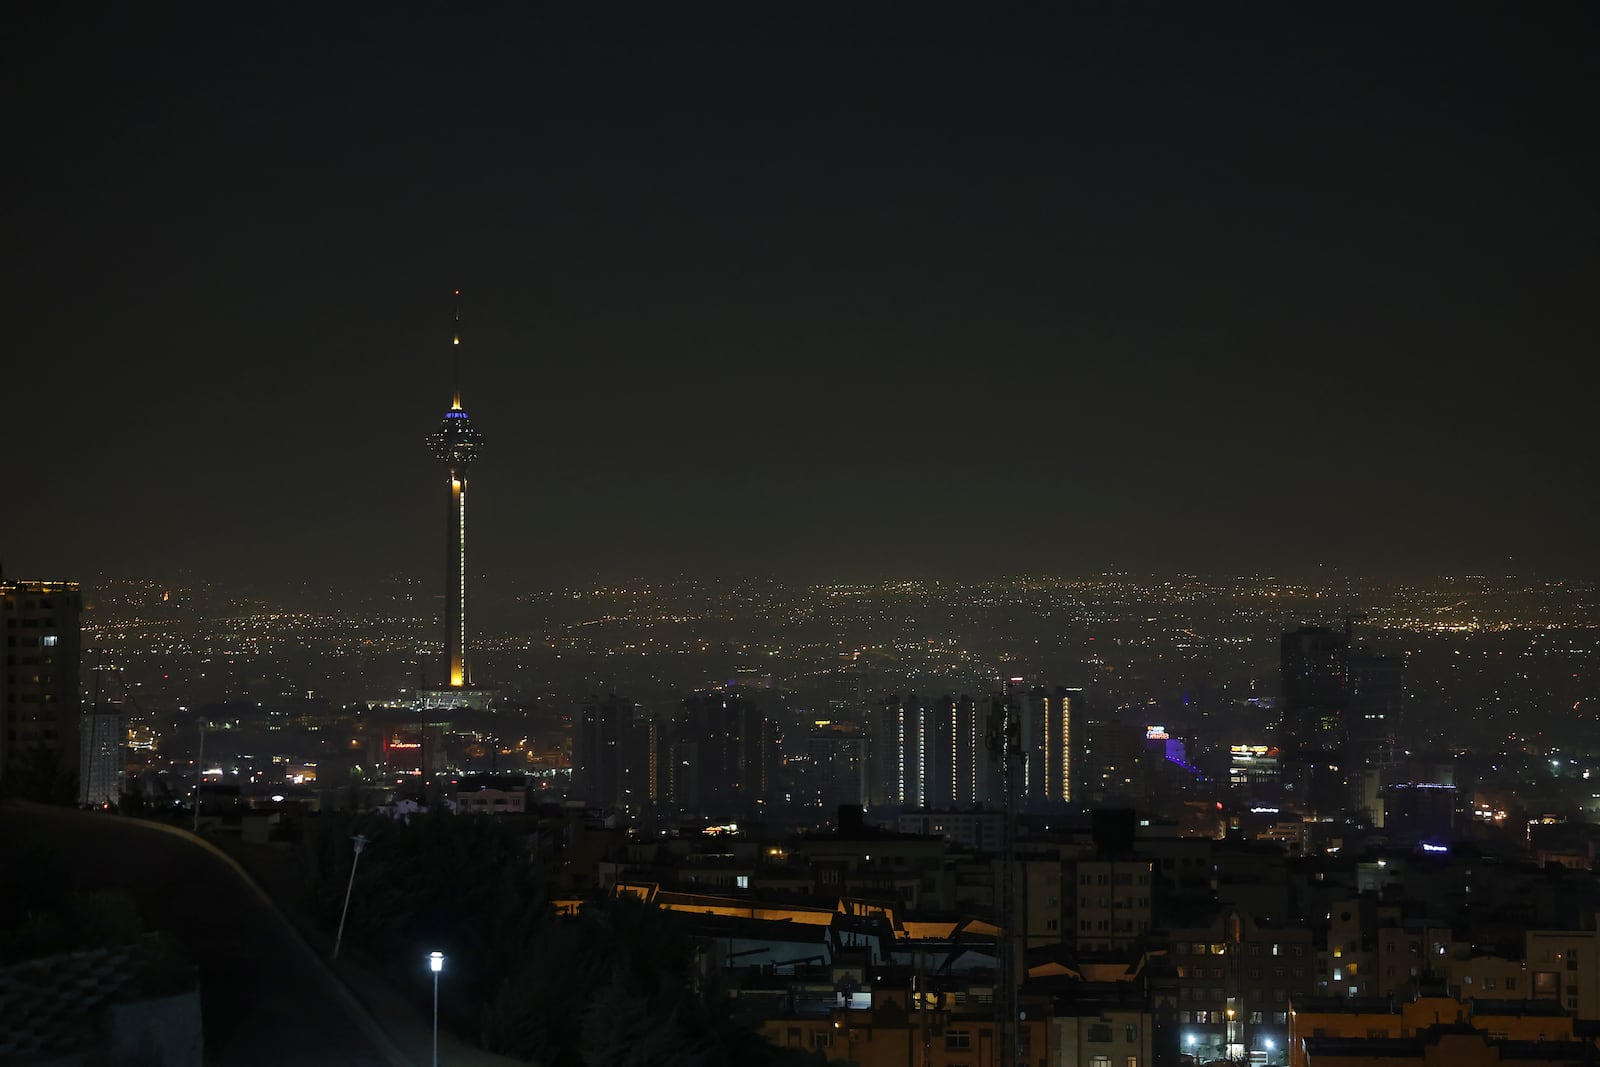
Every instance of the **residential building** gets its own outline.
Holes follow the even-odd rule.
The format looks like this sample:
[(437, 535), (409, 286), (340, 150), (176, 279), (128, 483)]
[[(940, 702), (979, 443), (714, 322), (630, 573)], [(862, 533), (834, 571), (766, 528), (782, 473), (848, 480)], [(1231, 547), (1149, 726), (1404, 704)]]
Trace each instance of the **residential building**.
[(42, 778), (56, 777), (66, 782), (79, 767), (80, 637), (81, 592), (76, 581), (0, 581), (0, 633), (4, 633), (6, 664), (0, 676), (0, 713), (5, 717), (0, 732), (0, 777), (20, 776), (37, 785)]
[[(1565, 1042), (1574, 1041), (1574, 1019), (1554, 1004), (1529, 1001), (1513, 1002), (1479, 1000), (1446, 996), (1424, 996), (1409, 1000), (1379, 998), (1295, 997), (1290, 1006), (1289, 1067), (1310, 1067), (1314, 1063), (1342, 1062), (1346, 1057), (1358, 1054), (1354, 1046), (1318, 1045), (1324, 1040), (1383, 1042), (1414, 1039), (1439, 1026), (1464, 1035), (1475, 1029), (1490, 1041)], [(1408, 1050), (1398, 1046), (1393, 1050), (1403, 1056)], [(1377, 1049), (1369, 1049), (1367, 1063)]]

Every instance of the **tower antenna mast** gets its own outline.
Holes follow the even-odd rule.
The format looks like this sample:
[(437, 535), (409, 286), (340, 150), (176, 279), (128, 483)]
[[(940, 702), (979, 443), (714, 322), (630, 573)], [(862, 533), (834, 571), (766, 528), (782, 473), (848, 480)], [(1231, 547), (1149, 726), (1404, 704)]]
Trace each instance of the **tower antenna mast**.
[(451, 410), (458, 411), (462, 409), (461, 394), (461, 364), (460, 355), (461, 335), (460, 290), (454, 291), (453, 312), (453, 339), (452, 343), (453, 357), (453, 400)]

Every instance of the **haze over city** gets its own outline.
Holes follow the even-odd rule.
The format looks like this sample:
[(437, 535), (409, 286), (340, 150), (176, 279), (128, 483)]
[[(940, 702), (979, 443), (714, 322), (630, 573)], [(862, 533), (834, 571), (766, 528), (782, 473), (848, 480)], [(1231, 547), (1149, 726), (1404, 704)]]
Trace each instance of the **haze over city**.
[(50, 4), (13, 14), (6, 109), (19, 139), (3, 282), (12, 433), (49, 446), (4, 449), (0, 471), (50, 523), (7, 531), (5, 562), (32, 572), (336, 582), (425, 575), (437, 555), (433, 472), (419, 438), (449, 394), (450, 291), (464, 290), (464, 397), (487, 442), (478, 465), (473, 573), (558, 587), (574, 576), (770, 575), (816, 581), (1149, 571), (1312, 575), (1322, 565), (1411, 578), (1448, 572), (1590, 576), (1597, 494), (1581, 376), (1595, 349), (1596, 163), (1588, 6), (1303, 10), (1272, 5), (978, 9), (941, 4), (840, 10), (584, 8), (244, 18), (234, 11), (70, 13)]

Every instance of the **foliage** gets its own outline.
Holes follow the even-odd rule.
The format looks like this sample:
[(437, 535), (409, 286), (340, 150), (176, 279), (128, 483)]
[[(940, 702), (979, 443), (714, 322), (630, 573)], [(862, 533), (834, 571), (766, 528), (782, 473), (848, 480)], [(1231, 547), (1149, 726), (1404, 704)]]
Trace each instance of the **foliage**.
[(135, 901), (126, 893), (116, 890), (96, 890), (43, 901), (29, 901), (18, 895), (19, 909), (8, 926), (0, 931), (0, 965), (64, 952), (128, 944), (144, 937), (144, 926)]
[(697, 944), (670, 915), (631, 899), (590, 900), (576, 917), (557, 916), (548, 905), (548, 876), (531, 861), (515, 821), (436, 812), (402, 822), (378, 817), (325, 819), (305, 840), (316, 903), (330, 929), (336, 925), (355, 854), (349, 838), (361, 832), (371, 840), (361, 854), (350, 902), (344, 942), (380, 957), (427, 990), (422, 956), (434, 947), (446, 953), (450, 980), (440, 985), (441, 1012), (458, 1030), (475, 1034), (488, 1049), (553, 1067), (674, 1065), (700, 1067), (740, 1064), (823, 1064), (821, 1055), (777, 1049), (729, 1010), (731, 1002), (715, 978), (704, 976)]
[(0, 780), (0, 799), (14, 798), (52, 805), (73, 806), (77, 804), (79, 780), (76, 766), (65, 764), (60, 754), (53, 749), (42, 744), (34, 744), (14, 754), (12, 764)]

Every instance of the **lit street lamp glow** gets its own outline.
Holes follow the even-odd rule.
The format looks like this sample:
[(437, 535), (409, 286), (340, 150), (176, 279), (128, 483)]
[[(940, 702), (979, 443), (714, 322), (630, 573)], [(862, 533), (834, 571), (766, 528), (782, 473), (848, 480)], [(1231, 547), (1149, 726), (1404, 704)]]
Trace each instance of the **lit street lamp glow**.
[(431, 951), (427, 958), (429, 966), (434, 978), (433, 1046), (432, 1061), (433, 1067), (438, 1067), (438, 985), (439, 975), (442, 970), (445, 957), (441, 951)]

